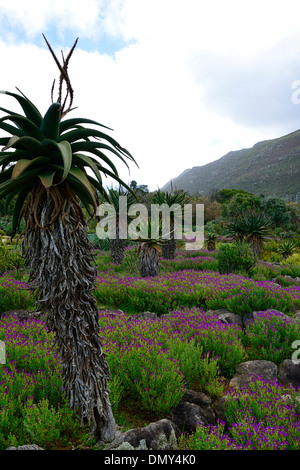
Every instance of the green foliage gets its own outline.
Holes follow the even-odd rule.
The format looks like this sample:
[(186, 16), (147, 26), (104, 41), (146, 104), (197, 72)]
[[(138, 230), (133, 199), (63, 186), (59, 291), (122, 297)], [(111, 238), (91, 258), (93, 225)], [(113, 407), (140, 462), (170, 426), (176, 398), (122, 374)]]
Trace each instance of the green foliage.
[(99, 249), (103, 251), (108, 251), (110, 250), (111, 240), (108, 238), (103, 239), (99, 239), (99, 238), (96, 233), (92, 232), (88, 234), (89, 239), (92, 245), (93, 249)]
[(291, 223), (292, 219), (290, 210), (284, 200), (274, 197), (270, 197), (265, 199), (264, 198), (261, 208), (264, 213), (270, 218), (273, 227), (283, 227), (287, 229), (291, 227)]
[(178, 338), (174, 338), (167, 341), (168, 354), (179, 362), (180, 368), (184, 375), (187, 388), (191, 388), (192, 384), (195, 382), (206, 391), (207, 385), (211, 385), (216, 382), (219, 375), (219, 368), (218, 359), (210, 357), (210, 353), (203, 354), (203, 347), (194, 339), (185, 342)]
[(23, 257), (21, 256), (19, 248), (10, 246), (2, 243), (0, 241), (0, 275), (1, 275), (5, 272), (11, 270), (15, 268), (20, 268), (24, 266), (25, 265), (25, 261)]
[(292, 240), (284, 240), (279, 244), (278, 251), (283, 257), (285, 259), (294, 253), (297, 247), (296, 243)]
[(119, 405), (124, 395), (124, 389), (123, 382), (119, 375), (115, 374), (114, 374), (108, 384), (110, 396), (110, 400), (112, 407), (113, 414), (115, 415), (119, 407)]
[(286, 359), (290, 359), (293, 352), (292, 343), (300, 338), (300, 325), (292, 319), (277, 314), (271, 310), (263, 313), (257, 318), (248, 321), (243, 339), (243, 343), (248, 352), (249, 360), (267, 360), (273, 362), (278, 366)]
[(255, 264), (255, 260), (253, 255), (249, 247), (246, 243), (223, 243), (219, 245), (219, 249), (216, 257), (218, 264), (218, 270), (221, 274), (238, 273), (243, 274), (250, 275), (254, 268)]
[(300, 253), (293, 253), (284, 260), (281, 264), (287, 264), (295, 266), (300, 265)]
[[(0, 218), (0, 228), (4, 233), (4, 235), (11, 236), (13, 235), (13, 230), (12, 226), (13, 222), (13, 216), (11, 215), (5, 215)], [(22, 220), (19, 226), (19, 230), (21, 234), (25, 229), (25, 224), (23, 220)]]
[(134, 248), (127, 249), (125, 252), (124, 258), (121, 266), (114, 269), (118, 272), (127, 272), (131, 274), (135, 274), (138, 275), (139, 273), (139, 269), (141, 257), (141, 253), (138, 247), (134, 245)]
[(29, 434), (32, 441), (41, 447), (48, 447), (53, 441), (57, 441), (60, 437), (60, 430), (61, 412), (60, 410), (56, 411), (49, 403), (48, 399), (44, 398), (38, 404), (34, 404), (32, 399), (28, 400), (32, 403), (27, 403), (25, 410), (26, 413), (24, 417), (23, 424), (25, 431)]
[(223, 450), (234, 449), (234, 446), (232, 444), (232, 439), (224, 434), (225, 424), (218, 422), (217, 426), (208, 425), (206, 426), (202, 425), (198, 425), (196, 429), (195, 433), (188, 435), (184, 433), (180, 436), (178, 441), (179, 449), (186, 450), (195, 451), (208, 450)]
[[(169, 358), (166, 354), (157, 354), (157, 350), (147, 347), (140, 347), (123, 351), (118, 358), (117, 367), (113, 369), (114, 373), (118, 374), (121, 379), (124, 390), (131, 393), (133, 397), (141, 403), (141, 407), (149, 411), (153, 411), (159, 413), (164, 413), (168, 412), (179, 403), (184, 393), (184, 380), (177, 363)], [(108, 362), (111, 368), (112, 358), (108, 355)], [(116, 365), (116, 357), (113, 360)]]
[[(222, 216), (227, 219), (233, 219), (240, 216), (246, 212), (259, 210), (261, 205), (262, 201), (260, 197), (248, 192), (239, 190), (240, 191), (233, 190), (229, 190), (228, 196), (226, 195), (223, 202), (222, 209)], [(229, 196), (232, 192), (232, 196), (230, 198)]]

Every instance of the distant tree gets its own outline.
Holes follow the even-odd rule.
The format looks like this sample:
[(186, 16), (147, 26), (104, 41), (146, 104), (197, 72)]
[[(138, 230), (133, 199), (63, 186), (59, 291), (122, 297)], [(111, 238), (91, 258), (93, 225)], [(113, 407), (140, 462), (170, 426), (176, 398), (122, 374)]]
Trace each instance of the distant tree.
[(239, 195), (244, 195), (253, 196), (253, 194), (247, 191), (238, 189), (223, 189), (221, 190), (215, 191), (213, 194), (214, 200), (222, 204), (224, 203), (228, 203), (232, 198), (233, 197)]
[(259, 210), (261, 206), (262, 202), (261, 198), (251, 193), (248, 193), (244, 191), (242, 192), (238, 192), (232, 195), (230, 199), (222, 203), (222, 216), (227, 219), (233, 219), (246, 212), (255, 211)]
[(292, 215), (288, 208), (288, 207), (284, 200), (279, 198), (273, 197), (269, 197), (263, 201), (261, 208), (268, 215), (271, 220), (274, 227), (282, 227), (287, 229), (291, 226), (292, 220)]

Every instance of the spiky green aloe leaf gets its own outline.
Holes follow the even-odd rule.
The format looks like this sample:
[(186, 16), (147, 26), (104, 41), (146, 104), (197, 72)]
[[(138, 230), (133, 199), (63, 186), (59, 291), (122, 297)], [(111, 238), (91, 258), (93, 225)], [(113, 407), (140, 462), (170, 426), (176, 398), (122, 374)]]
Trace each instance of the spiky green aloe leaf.
[(47, 149), (41, 142), (34, 138), (30, 136), (21, 136), (23, 137), (12, 136), (9, 140), (6, 146), (1, 150), (3, 151), (12, 148), (19, 150), (25, 150), (29, 152), (31, 156), (45, 156), (49, 153)]
[(5, 197), (12, 192), (16, 194), (21, 190), (24, 185), (32, 186), (35, 180), (35, 178), (40, 169), (39, 168), (35, 168), (28, 171), (24, 172), (25, 174), (22, 175), (16, 180), (9, 179), (4, 182), (0, 184), (0, 199), (4, 197)]
[(30, 186), (24, 186), (20, 191), (17, 197), (14, 207), (12, 224), (13, 234), (14, 235), (19, 226), (23, 213), (23, 209), (27, 198), (31, 188)]
[(89, 119), (79, 118), (71, 118), (73, 119), (69, 119), (61, 121), (60, 126), (60, 135), (61, 135), (68, 130), (69, 130), (75, 127), (76, 129), (78, 125), (85, 124), (92, 124), (100, 126), (112, 131), (113, 129), (110, 128), (93, 120)]
[(44, 136), (39, 127), (35, 125), (32, 121), (25, 117), (18, 115), (10, 115), (0, 118), (0, 127), (1, 129), (1, 125), (5, 120), (9, 120), (16, 124), (21, 130), (23, 134), (24, 135), (28, 135), (40, 141), (43, 140)]
[(12, 170), (13, 172), (13, 167), (11, 167), (5, 170), (0, 172), (0, 184), (1, 184), (7, 181), (11, 180)]
[(60, 125), (61, 111), (61, 107), (60, 103), (53, 103), (48, 109), (44, 117), (40, 128), (43, 135), (47, 138), (57, 141), (59, 135)]
[(74, 164), (80, 163), (91, 168), (96, 176), (100, 184), (102, 182), (102, 178), (100, 173), (97, 167), (97, 164), (98, 162), (93, 161), (93, 159), (86, 155), (76, 153), (78, 154), (74, 154), (73, 157)]
[(60, 140), (67, 140), (70, 144), (74, 143), (79, 140), (91, 138), (98, 138), (103, 139), (110, 143), (113, 147), (121, 153), (132, 159), (134, 158), (131, 155), (127, 150), (120, 146), (118, 142), (114, 139), (108, 135), (102, 132), (95, 129), (87, 128), (79, 129), (68, 132), (64, 134), (60, 137)]
[(5, 167), (10, 164), (12, 164), (15, 162), (16, 162), (25, 157), (28, 157), (28, 153), (23, 151), (16, 151), (14, 152), (4, 152), (0, 154), (0, 165), (2, 168), (1, 172), (2, 171), (4, 171)]
[(42, 174), (38, 174), (38, 176), (41, 182), (45, 188), (49, 188), (53, 185), (54, 177), (56, 173), (55, 169), (54, 171), (50, 171)]
[(15, 180), (26, 170), (31, 166), (37, 164), (42, 164), (48, 162), (50, 159), (47, 157), (37, 157), (31, 160), (29, 159), (20, 159), (15, 165), (13, 169), (12, 175), (12, 179)]
[(90, 183), (88, 179), (88, 177), (85, 171), (84, 171), (79, 168), (71, 168), (69, 174), (74, 178), (90, 193), (93, 200), (95, 200), (95, 193), (96, 193), (95, 189)]
[(15, 135), (19, 137), (23, 136), (24, 134), (24, 133), (20, 128), (13, 126), (10, 124), (3, 122), (0, 123), (0, 128), (6, 132), (11, 133), (9, 134)]
[(42, 120), (42, 116), (39, 111), (35, 106), (29, 99), (24, 96), (6, 91), (0, 91), (0, 93), (6, 94), (13, 97), (18, 101), (22, 108), (27, 118), (33, 122), (36, 126), (40, 127)]
[(78, 142), (71, 144), (74, 153), (85, 151), (91, 153), (105, 161), (116, 173), (118, 173), (115, 166), (108, 156), (103, 153), (98, 149), (108, 150), (119, 158), (129, 168), (128, 164), (123, 156), (116, 150), (114, 148), (100, 142), (93, 142), (87, 141), (89, 142)]

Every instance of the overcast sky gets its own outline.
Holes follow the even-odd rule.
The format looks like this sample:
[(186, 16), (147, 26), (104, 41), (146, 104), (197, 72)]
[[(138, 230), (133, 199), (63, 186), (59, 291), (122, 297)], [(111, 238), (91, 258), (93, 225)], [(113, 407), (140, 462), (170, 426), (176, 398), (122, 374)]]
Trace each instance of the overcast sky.
[[(272, 1), (214, 0), (53, 0), (0, 0), (0, 89), (14, 91), (18, 86), (44, 113), (51, 103), (51, 88), (53, 80), (58, 79), (59, 73), (42, 36), (44, 34), (59, 57), (62, 49), (66, 54), (78, 36), (79, 41), (70, 62), (69, 71), (71, 82), (75, 92), (73, 117), (86, 117), (94, 119), (114, 129), (113, 136), (133, 154), (140, 167), (130, 166), (130, 175), (123, 163), (118, 164), (120, 174), (126, 182), (134, 180), (155, 190), (188, 168), (205, 164), (218, 159), (230, 151), (253, 146), (256, 142), (281, 136), (300, 128), (300, 5), (298, 0)], [(0, 106), (17, 110), (13, 99), (0, 94)]]

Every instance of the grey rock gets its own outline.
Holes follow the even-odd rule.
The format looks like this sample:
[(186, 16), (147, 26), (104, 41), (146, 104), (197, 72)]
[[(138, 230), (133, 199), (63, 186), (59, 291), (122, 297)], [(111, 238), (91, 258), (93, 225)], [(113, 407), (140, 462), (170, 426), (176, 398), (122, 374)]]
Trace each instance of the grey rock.
[(214, 409), (217, 419), (222, 420), (220, 421), (226, 422), (226, 418), (225, 413), (226, 409), (226, 405), (228, 401), (228, 397), (229, 396), (225, 395), (221, 397), (214, 403)]
[(229, 311), (225, 309), (220, 309), (216, 310), (210, 310), (206, 312), (206, 314), (211, 315), (217, 315), (219, 319), (222, 323), (229, 324), (237, 324), (241, 327), (243, 326), (243, 322), (241, 316)]
[(125, 432), (120, 435), (104, 448), (104, 450), (175, 450), (178, 448), (176, 434), (176, 429), (173, 423), (165, 418), (161, 420), (150, 424), (143, 428), (135, 428)]
[(287, 359), (280, 364), (278, 372), (278, 377), (280, 382), (284, 385), (292, 385), (297, 388), (299, 388), (300, 386), (300, 361), (298, 360)]
[(182, 396), (182, 401), (186, 401), (187, 402), (196, 404), (201, 406), (202, 407), (207, 408), (211, 406), (211, 398), (203, 393), (201, 392), (197, 392), (193, 390), (186, 389), (183, 398)]
[(153, 312), (146, 311), (141, 313), (130, 315), (127, 320), (136, 319), (151, 320), (158, 319), (158, 316)]
[(16, 447), (11, 446), (6, 449), (7, 450), (44, 450), (44, 449), (35, 444), (31, 444), (29, 445), (24, 445)]
[(212, 409), (210, 405), (206, 406), (200, 406), (194, 403), (182, 402), (172, 411), (172, 420), (177, 427), (183, 432), (190, 434), (195, 432), (198, 425), (200, 424), (204, 425), (215, 424), (215, 416)]
[(230, 387), (242, 388), (246, 386), (255, 378), (262, 378), (267, 381), (273, 380), (277, 378), (277, 372), (278, 368), (273, 362), (264, 360), (256, 360), (252, 361), (248, 361), (240, 364), (236, 367), (236, 373), (229, 383)]

